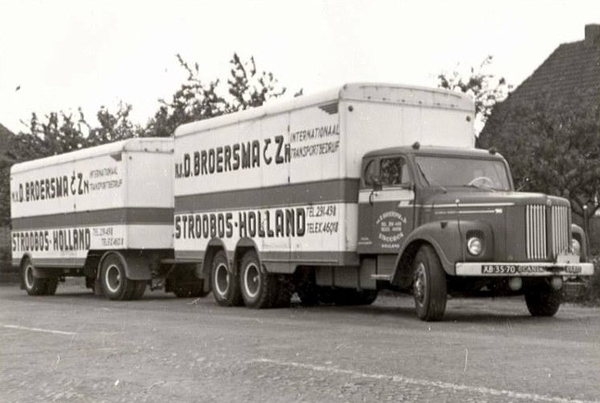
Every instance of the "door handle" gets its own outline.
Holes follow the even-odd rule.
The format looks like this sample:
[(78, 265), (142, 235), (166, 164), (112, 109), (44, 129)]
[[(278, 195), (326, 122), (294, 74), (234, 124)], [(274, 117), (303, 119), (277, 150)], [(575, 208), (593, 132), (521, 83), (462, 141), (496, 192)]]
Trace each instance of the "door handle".
[(376, 195), (377, 197), (377, 192), (373, 190), (373, 192), (372, 190), (369, 196), (369, 204), (372, 205), (373, 205), (373, 199)]

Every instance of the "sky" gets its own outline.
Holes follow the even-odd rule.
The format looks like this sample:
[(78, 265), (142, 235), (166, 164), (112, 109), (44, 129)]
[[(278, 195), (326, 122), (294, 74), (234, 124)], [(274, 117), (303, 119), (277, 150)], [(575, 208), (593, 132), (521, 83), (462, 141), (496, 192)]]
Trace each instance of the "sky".
[(495, 59), (485, 72), (506, 78), (510, 85), (518, 86), (562, 43), (583, 40), (585, 24), (600, 23), (600, 4), (598, 0), (445, 1), (419, 0), (172, 0), (168, 1), (116, 0), (0, 0), (0, 123), (14, 132), (26, 131), (32, 111), (41, 116), (53, 111), (76, 112), (80, 106), (88, 118), (94, 116), (102, 105), (115, 112), (120, 101), (133, 105), (133, 120), (143, 126), (158, 108), (160, 98), (169, 99), (186, 77), (175, 56), (180, 53), (186, 61), (199, 63), (202, 79), (227, 78), (231, 56), (236, 52), (244, 59), (254, 56), (258, 69), (272, 72), (291, 95), (301, 88), (306, 95), (349, 82), (385, 82), (436, 87), (438, 73), (458, 71), (466, 73), (490, 55)]

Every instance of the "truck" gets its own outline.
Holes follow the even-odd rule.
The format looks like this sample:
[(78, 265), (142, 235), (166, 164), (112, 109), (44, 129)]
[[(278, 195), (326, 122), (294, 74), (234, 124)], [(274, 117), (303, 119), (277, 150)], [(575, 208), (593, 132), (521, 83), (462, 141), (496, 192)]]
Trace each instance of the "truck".
[[(550, 195), (516, 192), (507, 161), (496, 151), (474, 149), (474, 105), (467, 95), (442, 90), (390, 84), (351, 83), (313, 96), (303, 96), (236, 113), (178, 126), (172, 139), (137, 139), (73, 153), (82, 166), (94, 166), (78, 171), (66, 162), (76, 158), (59, 156), (14, 166), (10, 177), (13, 196), (13, 263), (21, 267), (25, 290), (35, 295), (37, 280), (47, 292), (64, 275), (84, 275), (89, 286), (113, 299), (139, 298), (148, 284), (153, 288), (163, 286), (181, 296), (206, 296), (211, 290), (218, 305), (268, 308), (288, 306), (294, 293), (303, 304), (370, 305), (382, 289), (413, 294), (417, 316), (424, 321), (442, 320), (449, 295), (522, 295), (532, 316), (554, 316), (559, 309), (565, 280), (593, 275), (593, 265), (587, 261), (585, 232), (571, 222), (570, 201)], [(131, 212), (109, 222), (107, 197), (90, 197), (89, 205), (75, 201), (54, 201), (52, 179), (64, 189), (81, 173), (93, 191), (98, 170), (106, 172), (102, 164), (91, 164), (92, 156), (101, 154), (103, 163), (120, 158), (115, 171), (132, 176), (123, 177), (121, 195), (111, 206)], [(129, 227), (161, 224), (161, 235), (141, 229), (137, 234)], [(122, 241), (98, 241), (112, 226)], [(40, 174), (50, 163), (67, 164), (60, 172)], [(149, 222), (142, 222), (140, 209), (155, 209), (162, 213), (148, 211)], [(49, 202), (47, 209), (33, 214), (35, 203)], [(73, 219), (95, 211), (96, 220)], [(141, 168), (130, 168), (139, 159), (148, 158)], [(75, 250), (60, 250), (71, 243)], [(149, 162), (161, 155), (162, 163)]]

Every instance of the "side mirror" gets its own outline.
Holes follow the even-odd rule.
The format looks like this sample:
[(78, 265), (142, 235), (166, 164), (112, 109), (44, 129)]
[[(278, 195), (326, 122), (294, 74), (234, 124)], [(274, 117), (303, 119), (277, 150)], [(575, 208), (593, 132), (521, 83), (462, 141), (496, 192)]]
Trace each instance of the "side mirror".
[(370, 181), (372, 185), (372, 189), (375, 191), (380, 191), (382, 188), (382, 184), (380, 178), (373, 175), (370, 176)]

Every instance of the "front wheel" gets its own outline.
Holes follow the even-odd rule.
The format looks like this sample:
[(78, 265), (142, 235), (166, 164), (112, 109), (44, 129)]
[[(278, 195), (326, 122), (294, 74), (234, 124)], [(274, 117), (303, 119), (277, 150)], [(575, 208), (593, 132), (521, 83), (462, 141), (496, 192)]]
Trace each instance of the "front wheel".
[(541, 284), (525, 292), (525, 299), (528, 310), (532, 316), (545, 317), (553, 317), (558, 311), (562, 301), (562, 295), (560, 290), (555, 290), (548, 284)]
[(24, 288), (28, 294), (33, 296), (54, 295), (56, 291), (58, 283), (58, 278), (41, 278), (36, 276), (35, 268), (28, 257), (23, 263), (21, 267), (22, 283)]
[(115, 254), (111, 254), (104, 259), (101, 266), (101, 282), (103, 290), (105, 296), (111, 300), (127, 300), (131, 299), (137, 287), (136, 283), (126, 277), (125, 265), (121, 258)]
[(425, 245), (420, 248), (414, 260), (413, 289), (415, 304), (418, 317), (424, 321), (438, 321), (443, 318), (446, 306), (447, 298), (447, 289), (446, 276), (435, 250), (430, 245)]

